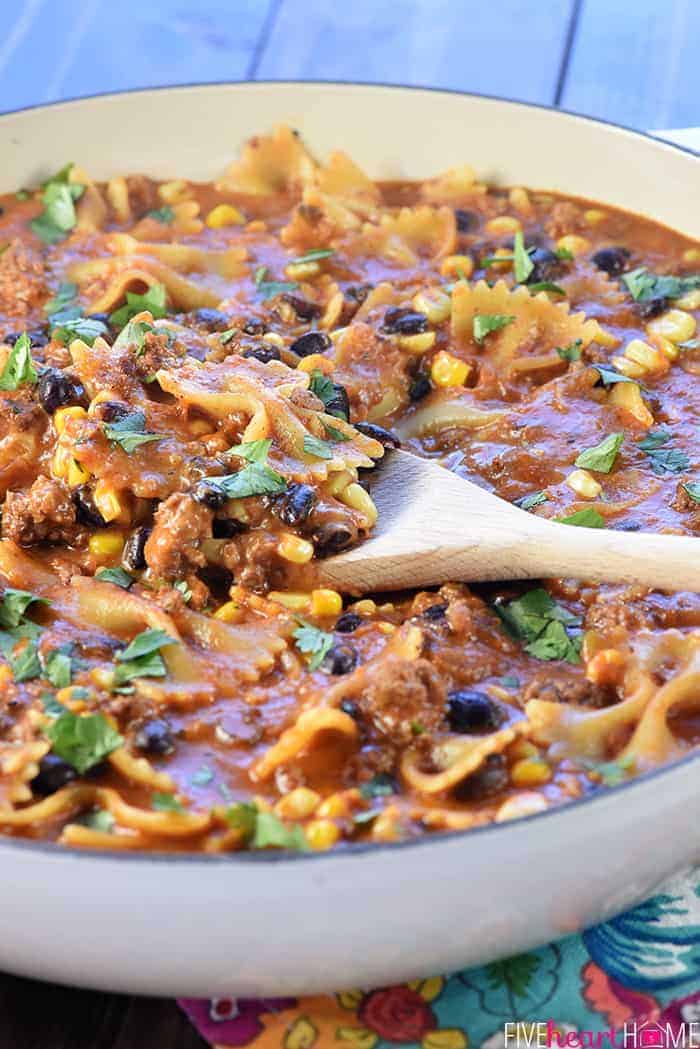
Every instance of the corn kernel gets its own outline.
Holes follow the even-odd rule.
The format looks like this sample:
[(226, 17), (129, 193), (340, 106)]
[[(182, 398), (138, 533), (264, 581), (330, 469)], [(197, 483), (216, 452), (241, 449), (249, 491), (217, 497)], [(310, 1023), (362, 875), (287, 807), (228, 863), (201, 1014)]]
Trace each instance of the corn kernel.
[(0, 666), (0, 686), (10, 685), (9, 684), (13, 679), (13, 675), (11, 669), (7, 664)]
[(495, 235), (500, 235), (511, 234), (522, 230), (522, 226), (520, 220), (515, 217), (506, 215), (494, 218), (488, 221), (485, 226), (485, 230), (488, 234)]
[(86, 483), (90, 478), (91, 474), (76, 459), (71, 456), (68, 466), (67, 475), (66, 479), (69, 487), (77, 487)]
[(472, 258), (468, 255), (461, 254), (446, 257), (441, 264), (440, 272), (442, 276), (456, 278), (469, 278), (473, 272), (474, 266)]
[(371, 835), (372, 839), (380, 841), (393, 841), (398, 840), (401, 836), (399, 821), (399, 813), (396, 806), (387, 806), (387, 808), (377, 816), (372, 825), (372, 830)]
[(274, 808), (276, 814), (283, 819), (298, 820), (307, 818), (312, 815), (321, 800), (321, 796), (315, 791), (307, 787), (302, 786), (292, 790), (278, 801)]
[(193, 419), (188, 424), (189, 433), (193, 436), (203, 436), (206, 434), (211, 434), (213, 429), (211, 423), (203, 419)]
[(529, 787), (542, 785), (550, 780), (552, 776), (552, 771), (549, 765), (542, 758), (526, 758), (518, 761), (511, 767), (510, 774), (511, 782), (517, 787)]
[(652, 335), (651, 340), (656, 347), (671, 361), (677, 360), (680, 356), (680, 350), (675, 344), (666, 338)]
[(495, 822), (502, 822), (546, 811), (548, 805), (547, 799), (541, 794), (535, 792), (527, 791), (507, 799), (499, 808), (495, 816)]
[(692, 338), (696, 330), (696, 321), (692, 315), (680, 309), (672, 309), (651, 321), (647, 324), (647, 332), (664, 337), (675, 343), (683, 342)]
[(584, 212), (583, 219), (588, 226), (594, 226), (598, 225), (608, 217), (605, 212), (598, 209), (589, 209)]
[(639, 364), (628, 359), (629, 358), (616, 356), (612, 358), (612, 363), (619, 372), (627, 377), (636, 379), (642, 377), (645, 373), (645, 369)]
[(318, 275), (321, 270), (319, 263), (315, 261), (291, 263), (286, 266), (284, 270), (285, 275), (291, 280), (296, 281), (300, 281), (307, 280)]
[(69, 448), (65, 448), (59, 444), (56, 448), (51, 463), (51, 471), (53, 476), (60, 479), (65, 479), (68, 474), (69, 464), (72, 458), (72, 454)]
[(527, 190), (521, 187), (513, 187), (509, 193), (509, 201), (516, 210), (527, 215), (532, 214), (533, 209), (529, 194)]
[(389, 622), (381, 622), (377, 624), (378, 630), (382, 633), (386, 635), (393, 634), (396, 630), (396, 626)]
[(181, 179), (177, 179), (161, 184), (158, 188), (158, 194), (161, 200), (170, 205), (178, 203), (188, 199), (190, 195), (190, 189), (187, 183)]
[(595, 499), (599, 497), (602, 491), (602, 486), (586, 469), (575, 469), (566, 479), (566, 484), (579, 496), (586, 499)]
[(589, 240), (581, 236), (569, 234), (561, 237), (557, 242), (556, 247), (561, 250), (568, 251), (575, 256), (585, 253), (590, 249), (591, 245)]
[(682, 257), (684, 262), (691, 264), (695, 264), (700, 263), (700, 249), (694, 248), (685, 250)]
[(347, 815), (348, 811), (347, 799), (341, 794), (337, 793), (331, 795), (321, 802), (317, 811), (318, 816), (325, 819), (338, 819)]
[(628, 412), (646, 428), (654, 424), (654, 418), (643, 400), (639, 386), (635, 383), (615, 383), (609, 395), (609, 401), (616, 407)]
[(669, 367), (668, 360), (659, 350), (638, 339), (632, 339), (625, 348), (624, 353), (625, 358), (641, 367), (644, 374), (659, 371), (666, 371)]
[(700, 287), (689, 291), (677, 299), (674, 300), (676, 306), (685, 310), (700, 310)]
[(352, 610), (358, 614), (373, 615), (377, 610), (376, 603), (371, 599), (361, 599), (352, 605)]
[(105, 521), (108, 522), (112, 521), (119, 517), (123, 509), (118, 495), (111, 485), (103, 480), (99, 480), (95, 486), (93, 497), (96, 507)]
[(316, 589), (311, 591), (311, 611), (313, 615), (322, 616), (337, 616), (342, 610), (342, 597), (337, 591), (330, 589)]
[(443, 387), (449, 387), (463, 385), (469, 375), (470, 367), (467, 363), (454, 356), (446, 351), (439, 351), (431, 363), (431, 379), (436, 386)]
[(512, 762), (523, 759), (539, 757), (540, 751), (538, 747), (529, 740), (520, 737), (513, 742), (508, 749), (508, 756)]
[(321, 371), (323, 375), (328, 375), (332, 373), (334, 369), (334, 363), (330, 360), (321, 354), (315, 353), (301, 359), (297, 365), (297, 369), (309, 373), (317, 370)]
[(617, 649), (609, 648), (597, 652), (588, 662), (586, 666), (586, 678), (595, 684), (604, 685), (616, 685), (621, 681), (626, 665), (626, 656)]
[(282, 605), (292, 611), (307, 611), (310, 607), (310, 597), (309, 593), (289, 591), (272, 591), (268, 593), (268, 599)]
[(297, 536), (290, 534), (284, 534), (278, 543), (277, 548), (278, 555), (286, 560), (296, 564), (305, 564), (311, 561), (314, 555), (314, 547), (312, 543)]
[(426, 331), (426, 332), (409, 335), (403, 335), (398, 338), (398, 344), (401, 349), (416, 355), (420, 355), (432, 348), (436, 340), (436, 333), (433, 331)]
[(87, 413), (84, 408), (77, 406), (71, 406), (57, 409), (53, 417), (54, 426), (59, 435), (63, 433), (68, 419), (78, 419), (87, 417)]
[(315, 851), (324, 851), (336, 844), (340, 837), (340, 831), (336, 824), (330, 820), (326, 819), (317, 819), (310, 822), (305, 829), (305, 836), (310, 847)]
[(439, 324), (448, 319), (451, 312), (451, 297), (439, 288), (428, 288), (420, 291), (415, 295), (412, 301), (413, 308), (427, 317), (429, 324)]
[(94, 684), (105, 689), (111, 689), (114, 679), (115, 673), (113, 669), (96, 667), (91, 670), (89, 675)]
[(216, 229), (232, 225), (240, 225), (245, 224), (246, 220), (240, 210), (234, 206), (229, 204), (219, 204), (212, 209), (206, 217), (206, 224), (209, 228)]
[(269, 331), (262, 334), (262, 339), (266, 342), (271, 344), (279, 348), (285, 348), (285, 342), (283, 338), (279, 333)]
[(214, 618), (227, 623), (235, 623), (240, 621), (244, 615), (244, 611), (240, 605), (233, 601), (228, 601), (219, 607), (214, 614)]
[(367, 526), (370, 527), (375, 524), (378, 516), (378, 512), (374, 502), (370, 495), (362, 486), (357, 483), (350, 483), (343, 491), (339, 497), (344, 504), (356, 510), (364, 516)]
[(115, 558), (121, 556), (124, 544), (124, 538), (121, 532), (114, 530), (105, 530), (92, 534), (88, 541), (88, 548), (90, 553), (99, 560), (106, 560)]

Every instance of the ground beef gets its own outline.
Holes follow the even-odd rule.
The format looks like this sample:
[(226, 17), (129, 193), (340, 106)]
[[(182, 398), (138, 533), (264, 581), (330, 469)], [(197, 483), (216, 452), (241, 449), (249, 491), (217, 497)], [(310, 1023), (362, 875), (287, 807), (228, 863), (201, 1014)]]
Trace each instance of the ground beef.
[(154, 527), (146, 543), (144, 551), (146, 562), (156, 575), (164, 579), (175, 580), (182, 578), (194, 567), (203, 567), (206, 562), (201, 546), (202, 541), (212, 535), (212, 511), (198, 503), (189, 495), (182, 493), (174, 493), (161, 503), (154, 517)]
[(585, 226), (581, 208), (570, 201), (557, 201), (552, 206), (544, 223), (544, 227), (548, 236), (555, 240), (567, 234), (579, 233)]
[(221, 552), (222, 563), (232, 574), (237, 583), (255, 592), (259, 592), (266, 588), (275, 589), (278, 583), (283, 586), (283, 567), (277, 554), (279, 536), (265, 531), (247, 533), (237, 537), (226, 543)]
[(614, 690), (592, 683), (581, 677), (554, 677), (551, 670), (538, 672), (530, 682), (523, 693), (523, 703), (535, 699), (597, 709), (610, 705), (616, 698)]
[(370, 682), (356, 700), (365, 719), (370, 722), (379, 735), (397, 745), (406, 745), (421, 735), (429, 736), (444, 726), (447, 697), (445, 686), (436, 671), (426, 659), (407, 660), (394, 656), (388, 656), (372, 669)]
[(161, 369), (168, 368), (181, 363), (183, 352), (176, 349), (172, 344), (172, 340), (166, 332), (158, 333), (150, 332), (145, 335), (142, 348), (135, 360), (137, 374), (145, 379), (153, 375)]
[(142, 175), (131, 175), (126, 178), (129, 202), (135, 217), (140, 218), (148, 211), (158, 206), (159, 202), (156, 193), (156, 189), (152, 182)]
[(657, 629), (663, 625), (661, 612), (654, 608), (646, 598), (646, 593), (640, 593), (639, 588), (629, 590), (623, 589), (613, 594), (606, 592), (597, 595), (595, 601), (588, 609), (585, 619), (585, 629), (597, 631), (604, 635), (615, 636), (622, 630), (628, 633), (635, 633), (642, 629)]
[(61, 482), (43, 476), (36, 479), (28, 490), (7, 493), (2, 515), (2, 536), (24, 546), (29, 546), (39, 542), (74, 544), (82, 538), (83, 530), (76, 517), (76, 511), (69, 489)]
[(682, 513), (694, 512), (700, 519), (700, 504), (689, 495), (683, 482), (679, 482), (677, 486), (675, 496), (670, 505), (675, 510)]
[(48, 291), (45, 279), (43, 262), (38, 253), (23, 245), (19, 239), (15, 239), (0, 255), (0, 312), (10, 317), (24, 317), (42, 304), (48, 295)]

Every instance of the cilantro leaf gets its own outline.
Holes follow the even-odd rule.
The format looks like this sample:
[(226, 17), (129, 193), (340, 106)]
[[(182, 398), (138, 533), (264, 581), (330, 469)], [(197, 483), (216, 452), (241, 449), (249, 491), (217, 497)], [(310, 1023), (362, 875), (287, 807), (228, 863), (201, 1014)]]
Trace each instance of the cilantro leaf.
[(280, 494), (286, 490), (287, 486), (286, 480), (266, 463), (252, 462), (238, 473), (219, 477), (209, 478), (209, 482), (223, 491), (227, 498), (233, 499), (268, 494)]
[[(38, 643), (35, 637), (25, 635), (9, 634), (1, 634), (0, 639), (0, 649), (7, 660), (14, 679), (18, 683), (34, 679), (42, 676), (42, 670), (38, 655)], [(24, 644), (17, 650), (17, 642), (24, 637)]]
[(616, 383), (627, 382), (635, 382), (637, 381), (617, 371), (613, 366), (601, 364), (596, 364), (591, 367), (598, 371), (601, 381), (606, 388)]
[(312, 249), (303, 255), (293, 259), (291, 264), (302, 264), (317, 261), (328, 258), (334, 255), (335, 251), (332, 249)]
[(192, 591), (185, 580), (177, 580), (173, 585), (174, 588), (181, 593), (184, 603), (188, 604), (192, 597)]
[(165, 812), (183, 813), (185, 809), (175, 795), (161, 792), (156, 792), (152, 795), (151, 802), (151, 808), (156, 811)]
[(113, 568), (101, 568), (95, 574), (95, 578), (103, 582), (113, 583), (123, 589), (127, 590), (133, 585), (134, 581), (133, 577), (123, 569), (119, 567)]
[(514, 505), (518, 506), (521, 509), (528, 511), (541, 504), (549, 500), (545, 491), (538, 491), (540, 492), (531, 493), (514, 501)]
[(305, 434), (303, 442), (303, 448), (306, 453), (321, 459), (327, 460), (332, 459), (335, 454), (331, 445), (326, 441), (318, 438), (311, 434)]
[(56, 314), (63, 314), (67, 309), (75, 307), (78, 291), (77, 284), (70, 282), (61, 282), (54, 296), (45, 304), (44, 309), (49, 318)]
[(106, 334), (109, 328), (99, 319), (79, 317), (64, 319), (60, 321), (60, 326), (52, 329), (52, 338), (65, 344), (75, 338), (81, 339), (91, 347), (96, 338)]
[(242, 458), (249, 462), (256, 462), (260, 463), (265, 462), (269, 453), (272, 443), (272, 439), (261, 439), (250, 442), (246, 442), (230, 448), (230, 453)]
[(360, 787), (360, 793), (362, 797), (369, 800), (376, 797), (384, 796), (388, 796), (396, 793), (396, 785), (392, 777), (385, 773), (378, 773)]
[(331, 441), (339, 443), (344, 442), (349, 440), (348, 436), (344, 433), (324, 420), (322, 420), (322, 424), (326, 433)]
[(312, 671), (317, 669), (334, 643), (333, 634), (324, 631), (310, 624), (300, 621), (299, 627), (292, 633), (296, 646), (300, 652), (310, 657), (308, 661), (308, 668)]
[(600, 443), (585, 450), (579, 454), (574, 464), (578, 467), (605, 473), (610, 473), (624, 438), (624, 433), (618, 432), (609, 435)]
[(77, 222), (75, 203), (82, 195), (85, 189), (84, 185), (68, 182), (73, 165), (69, 164), (44, 184), (42, 195), (43, 210), (39, 216), (30, 222), (31, 229), (44, 243), (52, 244), (62, 240), (75, 226)]
[(51, 742), (53, 752), (75, 768), (79, 774), (83, 774), (124, 743), (124, 739), (101, 713), (82, 716), (66, 711), (44, 728), (44, 732)]
[(502, 314), (475, 314), (473, 318), (473, 336), (477, 343), (482, 344), (485, 336), (491, 333), (500, 330), (511, 323), (515, 320), (515, 316)]
[(158, 333), (158, 329), (147, 321), (141, 320), (129, 320), (122, 329), (113, 345), (113, 350), (120, 350), (124, 348), (133, 348), (136, 357), (140, 356), (144, 351), (145, 336), (149, 333)]
[(654, 431), (649, 431), (645, 436), (638, 444), (639, 449), (646, 452), (653, 451), (666, 444), (672, 439), (672, 435), (664, 429)]
[(118, 687), (139, 677), (166, 677), (167, 670), (160, 651), (161, 647), (179, 643), (176, 639), (159, 629), (146, 629), (134, 638), (128, 646), (116, 654), (115, 659), (119, 665), (115, 668), (114, 683)]
[(528, 287), (531, 293), (535, 294), (541, 291), (546, 291), (558, 294), (558, 295), (565, 296), (567, 292), (562, 287), (551, 281), (542, 281), (529, 284)]
[(260, 266), (256, 271), (254, 280), (257, 292), (263, 300), (267, 300), (279, 294), (292, 292), (298, 288), (297, 282), (286, 282), (282, 281), (266, 280), (265, 277), (268, 271), (266, 266)]
[(627, 774), (632, 768), (634, 764), (634, 758), (630, 755), (618, 759), (602, 763), (587, 760), (583, 760), (582, 764), (599, 779), (606, 786), (610, 787), (618, 785), (628, 778)]
[(72, 678), (72, 663), (70, 652), (72, 646), (68, 645), (51, 651), (44, 658), (44, 675), (49, 682), (57, 688), (62, 688), (70, 685)]
[(36, 384), (38, 378), (31, 354), (31, 342), (25, 331), (20, 336), (10, 350), (0, 376), (0, 390), (15, 390), (24, 383)]
[(570, 261), (574, 259), (574, 254), (569, 248), (559, 247), (554, 249), (554, 253), (558, 259), (566, 261)]
[(257, 806), (253, 803), (240, 802), (232, 805), (225, 811), (225, 817), (229, 825), (234, 829), (241, 830), (247, 840), (254, 834), (258, 813)]
[(103, 423), (103, 430), (107, 439), (119, 445), (127, 454), (131, 454), (137, 448), (144, 444), (163, 439), (161, 435), (144, 431), (146, 419), (143, 411), (136, 411), (112, 423)]
[(18, 627), (22, 622), (28, 609), (33, 605), (50, 605), (49, 601), (26, 591), (10, 587), (6, 589), (0, 602), (0, 627), (7, 629)]
[(52, 693), (46, 692), (40, 696), (42, 702), (44, 713), (48, 716), (54, 718), (58, 717), (66, 711), (66, 707), (58, 701)]
[(564, 347), (556, 347), (556, 351), (561, 359), (572, 362), (580, 360), (582, 348), (582, 339), (578, 339)]
[(512, 637), (525, 643), (525, 651), (537, 658), (544, 660), (563, 659), (572, 663), (580, 662), (581, 636), (570, 637), (566, 628), (580, 626), (581, 619), (555, 603), (546, 590), (537, 588), (506, 604), (495, 604), (494, 608), (506, 630)]
[(690, 499), (697, 503), (700, 503), (700, 483), (696, 482), (688, 482), (681, 485)]
[(680, 450), (666, 447), (672, 439), (672, 435), (662, 428), (656, 431), (649, 431), (646, 435), (638, 444), (638, 448), (646, 453), (654, 472), (659, 475), (667, 472), (674, 473), (681, 473), (691, 465), (687, 454)]
[(287, 827), (274, 813), (258, 811), (251, 843), (253, 849), (278, 848), (300, 851), (307, 851), (308, 845), (302, 827), (298, 824)]
[(126, 304), (111, 314), (109, 318), (110, 326), (121, 328), (137, 314), (143, 311), (149, 311), (154, 319), (159, 319), (165, 317), (167, 313), (166, 303), (167, 301), (165, 285), (156, 282), (143, 294), (138, 294), (131, 292), (126, 292)]
[(520, 230), (514, 234), (513, 251), (513, 266), (515, 278), (518, 283), (525, 283), (534, 269), (534, 264), (525, 248), (523, 234)]
[(163, 224), (168, 224), (172, 222), (175, 216), (173, 208), (166, 204), (165, 206), (147, 211), (145, 217), (149, 217)]
[(339, 403), (339, 393), (344, 392), (343, 388), (334, 383), (318, 369), (313, 369), (309, 389), (321, 400), (327, 413), (348, 422), (348, 416), (346, 411)]
[(643, 266), (622, 275), (622, 280), (636, 302), (645, 302), (658, 298), (679, 298), (687, 292), (700, 287), (700, 275), (681, 277), (653, 274)]
[(238, 332), (238, 328), (232, 328), (224, 331), (217, 335), (222, 345), (227, 345), (235, 336)]
[(115, 823), (115, 819), (109, 811), (102, 809), (93, 809), (77, 818), (77, 822), (93, 830), (103, 833), (112, 833)]
[(582, 527), (597, 528), (605, 528), (605, 519), (599, 512), (592, 508), (586, 508), (564, 517), (555, 518), (555, 521), (562, 524)]

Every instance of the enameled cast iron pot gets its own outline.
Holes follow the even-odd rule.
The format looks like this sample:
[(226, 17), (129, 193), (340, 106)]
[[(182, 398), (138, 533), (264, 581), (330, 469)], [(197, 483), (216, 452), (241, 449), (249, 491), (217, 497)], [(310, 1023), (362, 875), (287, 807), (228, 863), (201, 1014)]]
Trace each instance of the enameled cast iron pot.
[[(524, 950), (600, 921), (639, 901), (664, 877), (700, 856), (700, 758), (692, 758), (591, 798), (515, 822), (403, 844), (351, 847), (338, 853), (289, 856), (272, 853), (198, 857), (96, 853), (0, 838), (0, 968), (40, 978), (114, 990), (162, 994), (289, 994), (352, 986), (372, 986), (442, 972)], [(221, 173), (247, 137), (284, 121), (298, 128), (319, 155), (341, 147), (374, 177), (429, 176), (456, 164), (471, 163), (483, 178), (586, 196), (647, 215), (700, 238), (700, 160), (690, 152), (623, 128), (543, 108), (441, 91), (320, 83), (252, 83), (162, 89), (91, 98), (0, 116), (1, 190), (33, 185), (71, 159), (98, 178), (131, 172), (205, 179)]]

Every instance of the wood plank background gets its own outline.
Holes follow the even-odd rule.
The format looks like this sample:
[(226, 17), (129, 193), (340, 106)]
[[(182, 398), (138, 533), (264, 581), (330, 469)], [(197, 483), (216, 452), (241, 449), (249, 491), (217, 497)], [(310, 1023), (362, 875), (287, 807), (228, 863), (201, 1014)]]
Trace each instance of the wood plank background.
[[(696, 0), (404, 0), (352, 0), (343, 4), (320, 0), (30, 0), (19, 3), (0, 0), (0, 111), (102, 91), (201, 81), (329, 78), (420, 84), (487, 93), (564, 107), (644, 129), (700, 125), (700, 3)], [(4, 1049), (202, 1049), (204, 1044), (172, 1002), (76, 991), (7, 976), (0, 978), (0, 1046)], [(407, 121), (406, 135), (421, 136)]]

